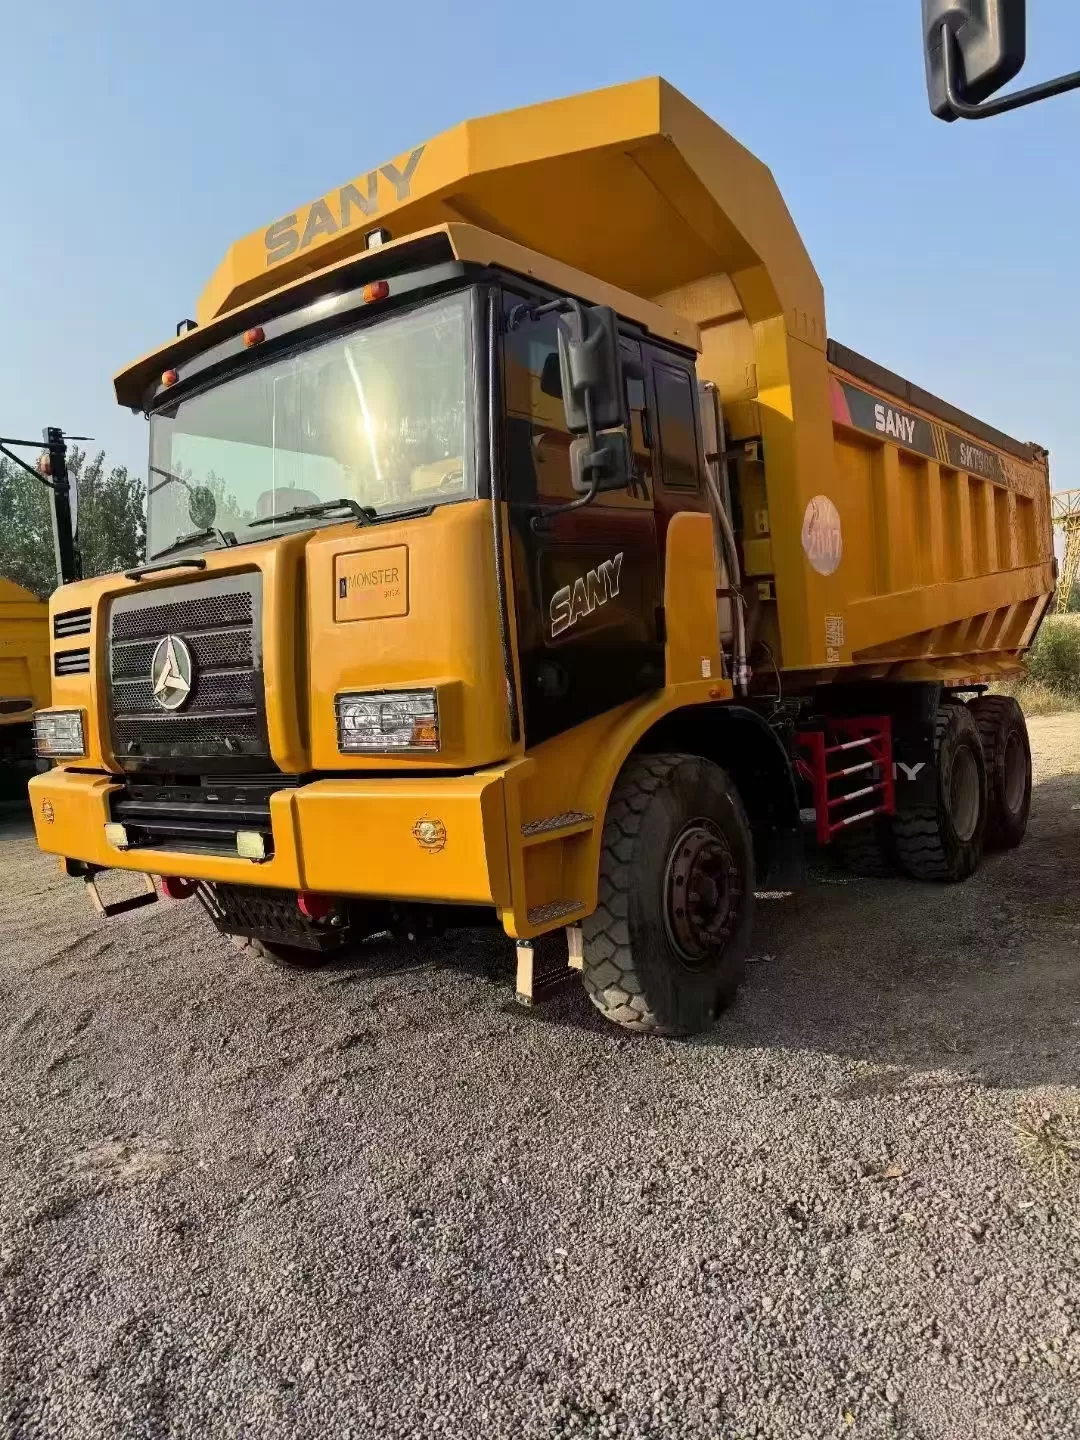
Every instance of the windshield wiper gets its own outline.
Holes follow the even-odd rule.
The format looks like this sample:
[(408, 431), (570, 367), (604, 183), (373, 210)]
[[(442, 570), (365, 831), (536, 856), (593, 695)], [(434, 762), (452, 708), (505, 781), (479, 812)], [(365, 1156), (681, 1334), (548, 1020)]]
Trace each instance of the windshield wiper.
[(237, 542), (235, 535), (231, 532), (225, 532), (218, 528), (213, 526), (183, 535), (155, 554), (154, 559), (156, 560), (173, 553), (190, 545), (201, 543), (211, 539), (217, 539), (220, 548), (229, 548), (235, 546)]
[(367, 525), (375, 518), (377, 512), (371, 507), (364, 507), (351, 497), (343, 497), (315, 504), (295, 507), (250, 521), (249, 528), (270, 524), (282, 520), (313, 518), (333, 513), (338, 510), (348, 510), (360, 524)]

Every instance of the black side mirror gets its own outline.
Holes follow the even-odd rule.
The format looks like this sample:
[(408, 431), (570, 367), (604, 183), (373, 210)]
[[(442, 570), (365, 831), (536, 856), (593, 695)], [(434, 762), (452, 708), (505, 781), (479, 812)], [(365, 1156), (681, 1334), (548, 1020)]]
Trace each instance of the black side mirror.
[(572, 441), (570, 449), (571, 480), (574, 490), (581, 495), (590, 495), (601, 492), (627, 489), (632, 475), (632, 458), (627, 430), (610, 430), (597, 435), (595, 449), (588, 436), (579, 436)]
[(558, 335), (561, 387), (568, 429), (573, 434), (579, 435), (626, 426), (628, 421), (618, 342), (618, 321), (614, 310), (606, 306), (588, 307), (573, 303), (560, 322)]
[(986, 99), (1019, 73), (1026, 59), (1026, 0), (923, 0), (922, 11), (926, 77), (931, 110), (937, 117), (950, 122), (958, 118), (975, 119), (1002, 113), (1080, 87), (1080, 71), (991, 100)]
[(540, 389), (542, 393), (552, 398), (563, 400), (563, 393), (560, 356), (552, 351), (545, 359), (540, 380)]
[(927, 82), (931, 109), (936, 116), (952, 122), (957, 116), (945, 90), (945, 33), (952, 47), (952, 74), (956, 94), (970, 105), (983, 101), (1019, 73), (1026, 58), (1025, 0), (923, 0), (923, 25)]

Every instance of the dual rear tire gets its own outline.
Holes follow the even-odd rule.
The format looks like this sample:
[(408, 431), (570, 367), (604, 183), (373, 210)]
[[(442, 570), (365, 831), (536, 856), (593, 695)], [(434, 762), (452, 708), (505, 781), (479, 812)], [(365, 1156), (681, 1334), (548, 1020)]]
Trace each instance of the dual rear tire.
[(1031, 802), (1031, 763), (1029, 739), (1023, 713), (1015, 699), (1005, 696), (981, 696), (969, 704), (946, 699), (935, 715), (933, 745), (934, 799), (904, 805), (902, 788), (898, 795), (898, 810), (891, 822), (880, 820), (851, 835), (844, 851), (850, 869), (861, 875), (886, 875), (898, 868), (914, 879), (957, 883), (975, 872), (984, 850), (1015, 848), (1026, 834)]

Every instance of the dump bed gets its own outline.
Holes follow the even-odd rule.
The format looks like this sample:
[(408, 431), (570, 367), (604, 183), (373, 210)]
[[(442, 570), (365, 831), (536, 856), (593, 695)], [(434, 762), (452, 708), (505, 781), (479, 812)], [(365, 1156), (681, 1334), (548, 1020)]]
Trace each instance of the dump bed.
[(49, 641), (47, 605), (10, 580), (0, 578), (0, 726), (24, 724), (30, 720), (34, 709), (49, 704)]
[[(199, 302), (200, 328), (229, 315), (361, 253), (373, 225), (392, 233), (391, 245), (430, 228), (466, 223), (512, 242), (526, 270), (530, 250), (565, 267), (563, 284), (608, 304), (613, 286), (661, 306), (699, 328), (701, 377), (717, 384), (738, 458), (731, 464), (737, 526), (748, 573), (751, 636), (777, 666), (825, 680), (847, 666), (880, 677), (962, 679), (1014, 671), (1051, 597), (1054, 582), (1047, 457), (1037, 446), (1019, 443), (828, 340), (820, 280), (768, 168), (662, 79), (651, 79), (465, 123), (361, 174), (234, 244)], [(117, 382), (119, 396), (128, 403), (135, 369)]]

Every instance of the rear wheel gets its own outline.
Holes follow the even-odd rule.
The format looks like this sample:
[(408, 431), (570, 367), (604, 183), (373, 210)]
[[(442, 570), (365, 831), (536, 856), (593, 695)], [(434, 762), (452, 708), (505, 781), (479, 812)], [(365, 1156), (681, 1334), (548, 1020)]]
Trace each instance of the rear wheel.
[(278, 968), (301, 971), (318, 969), (329, 963), (339, 952), (317, 950), (294, 946), (247, 936), (229, 935), (230, 941), (237, 952), (267, 960)]
[(1026, 832), (1030, 809), (1032, 785), (1031, 753), (1025, 718), (1018, 702), (1013, 697), (983, 695), (968, 706), (979, 730), (987, 774), (988, 790), (988, 816), (985, 841), (986, 849), (1008, 849), (1019, 845)]
[(934, 761), (936, 776), (936, 800), (897, 812), (893, 828), (898, 863), (907, 874), (917, 879), (950, 882), (966, 879), (975, 871), (981, 856), (987, 817), (987, 779), (981, 739), (974, 719), (966, 705), (947, 702), (940, 707), (935, 718)]
[(583, 982), (592, 1001), (610, 1020), (635, 1031), (688, 1035), (706, 1029), (733, 998), (742, 976), (754, 909), (753, 847), (749, 827), (737, 789), (723, 770), (698, 756), (675, 754), (631, 756), (615, 784), (605, 820), (600, 867), (598, 909), (583, 923)]
[(853, 875), (868, 878), (886, 878), (896, 875), (895, 847), (890, 823), (887, 817), (875, 816), (838, 839), (837, 852), (841, 863)]

